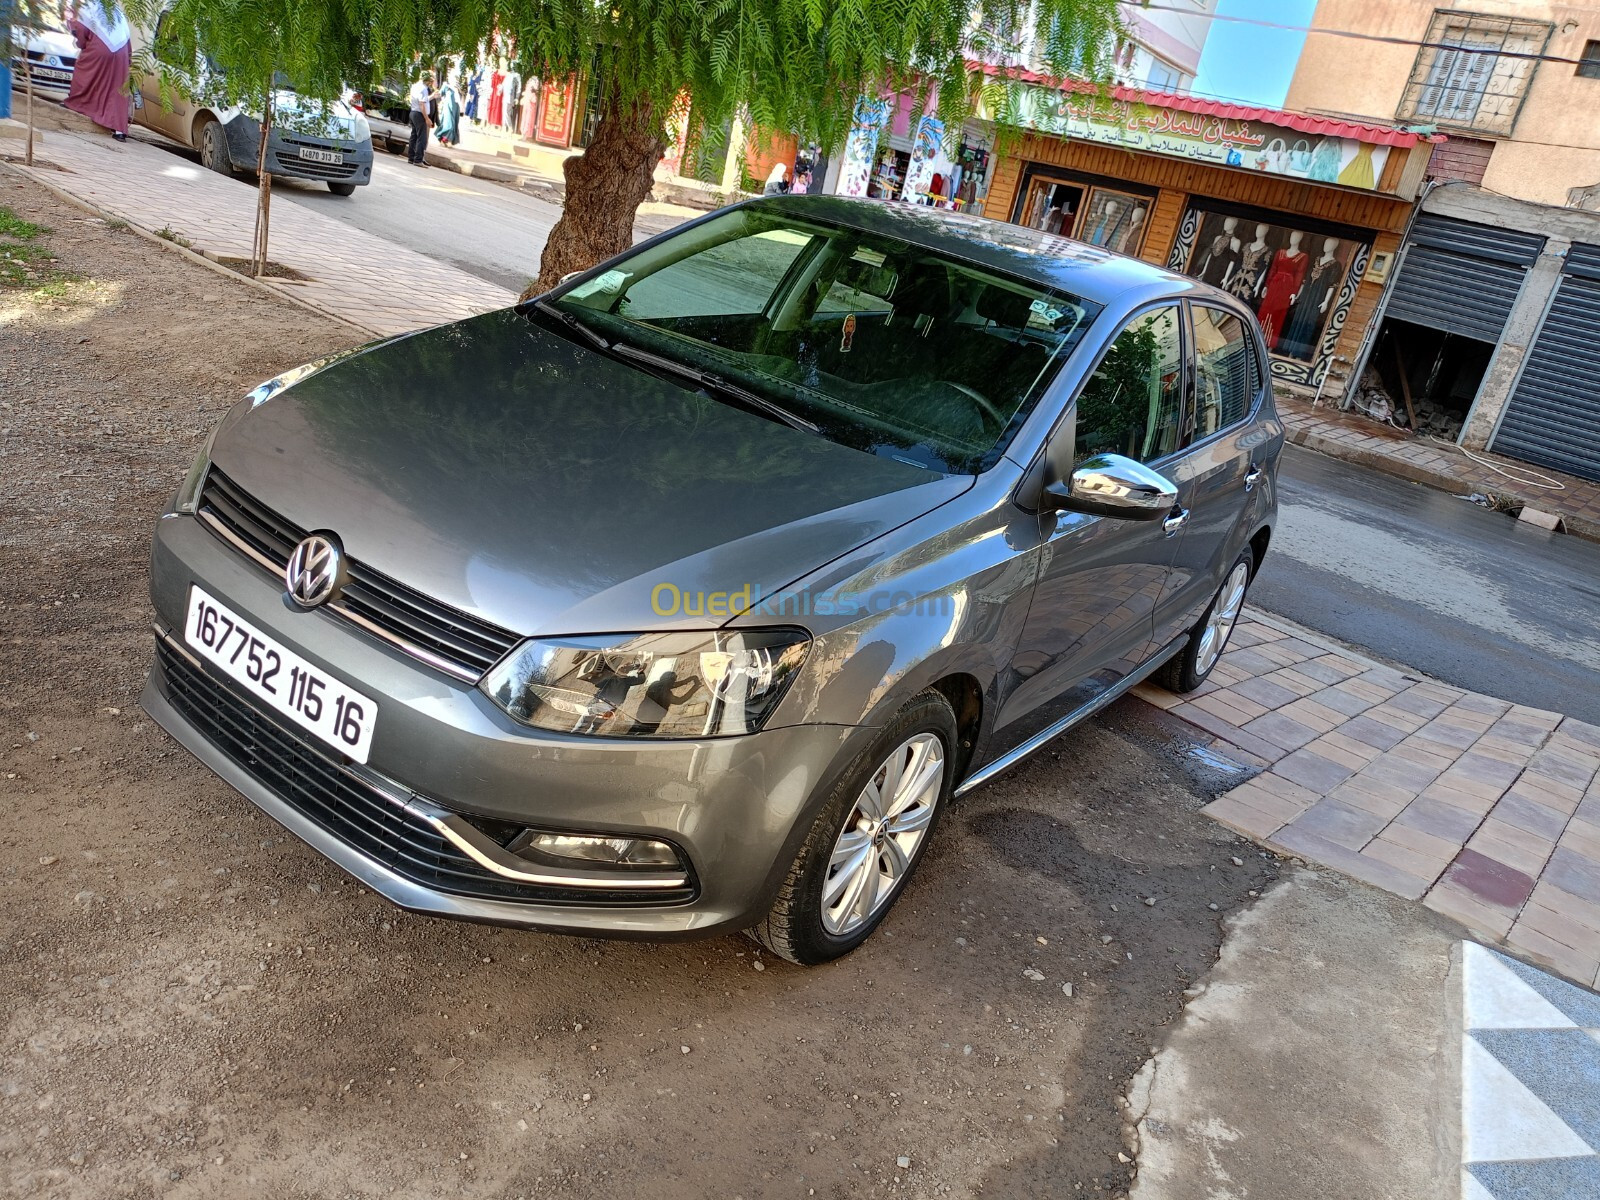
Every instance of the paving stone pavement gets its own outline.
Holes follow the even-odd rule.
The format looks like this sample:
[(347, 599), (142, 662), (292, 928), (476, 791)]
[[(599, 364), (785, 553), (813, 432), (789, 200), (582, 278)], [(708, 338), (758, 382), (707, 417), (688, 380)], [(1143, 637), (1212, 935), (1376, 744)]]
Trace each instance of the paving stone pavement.
[(1481, 946), (1466, 942), (1462, 947), (1463, 1026), (1461, 1063), (1463, 1200), (1571, 1200), (1600, 1197), (1600, 997)]
[[(415, 252), (382, 240), (300, 205), (283, 204), (272, 207), (269, 257), (307, 277), (304, 281), (264, 280), (273, 289), (384, 337), (471, 316), (510, 304), (516, 294)], [(27, 174), (152, 233), (167, 229), (209, 256), (250, 257), (255, 217), (256, 189), (240, 180), (225, 178), (132, 135), (126, 144), (63, 130), (51, 132), (35, 159), (62, 169), (37, 166)]]
[(1207, 806), (1208, 815), (1274, 850), (1323, 864), (1446, 914), (1478, 935), (1547, 965), (1587, 987), (1600, 987), (1600, 728), (1556, 713), (1512, 704), (1387, 667), (1251, 611), (1235, 630), (1228, 649), (1205, 685), (1185, 698), (1145, 684), (1135, 694), (1204, 730), (1263, 771)]

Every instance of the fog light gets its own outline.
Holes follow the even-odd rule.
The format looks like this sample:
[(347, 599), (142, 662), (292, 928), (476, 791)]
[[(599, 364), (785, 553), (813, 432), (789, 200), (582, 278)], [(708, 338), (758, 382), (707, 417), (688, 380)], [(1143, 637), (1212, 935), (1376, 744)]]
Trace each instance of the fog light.
[(668, 868), (681, 866), (678, 855), (671, 846), (658, 840), (642, 838), (578, 836), (527, 831), (512, 842), (508, 849), (527, 858), (545, 857), (615, 866)]

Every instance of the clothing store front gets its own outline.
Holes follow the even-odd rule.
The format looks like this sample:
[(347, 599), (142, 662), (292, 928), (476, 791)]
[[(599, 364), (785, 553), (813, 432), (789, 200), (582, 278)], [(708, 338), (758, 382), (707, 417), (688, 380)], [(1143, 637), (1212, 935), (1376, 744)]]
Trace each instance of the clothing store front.
[(985, 214), (1133, 255), (1203, 279), (1228, 291), (1255, 310), (1267, 335), (1275, 378), (1339, 394), (1381, 293), (1383, 278), (1414, 205), (1432, 147), (1415, 133), (1116, 87), (1108, 94), (1039, 88), (1021, 108), (1022, 123), (1035, 131), (1003, 144), (983, 207)]
[(598, 115), (591, 115), (592, 97), (584, 77), (545, 80), (525, 75), (512, 67), (487, 65), (461, 79), (458, 85), (463, 95), (463, 116), (477, 129), (557, 148), (580, 148), (586, 144)]

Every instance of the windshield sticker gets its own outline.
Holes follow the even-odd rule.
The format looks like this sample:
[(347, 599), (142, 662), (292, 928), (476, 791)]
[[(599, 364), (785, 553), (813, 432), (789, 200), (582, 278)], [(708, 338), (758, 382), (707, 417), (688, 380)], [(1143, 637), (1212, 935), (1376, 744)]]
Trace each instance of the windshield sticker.
[(1061, 309), (1051, 306), (1046, 300), (1036, 299), (1030, 305), (1030, 309), (1033, 313), (1042, 317), (1051, 324), (1058, 322), (1064, 314)]
[(857, 326), (857, 317), (853, 312), (845, 317), (842, 327), (840, 349), (840, 353), (847, 353), (851, 351)]
[(567, 295), (578, 300), (597, 293), (613, 293), (620, 290), (628, 278), (628, 273), (618, 270), (609, 270), (594, 278), (574, 287)]

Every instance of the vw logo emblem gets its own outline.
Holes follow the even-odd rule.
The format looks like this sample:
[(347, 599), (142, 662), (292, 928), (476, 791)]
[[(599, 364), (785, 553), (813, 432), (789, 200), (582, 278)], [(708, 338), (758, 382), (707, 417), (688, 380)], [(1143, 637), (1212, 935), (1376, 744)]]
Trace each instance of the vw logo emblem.
[(302, 540), (291, 555), (286, 566), (284, 578), (289, 597), (301, 607), (312, 608), (327, 602), (343, 582), (344, 560), (342, 549), (333, 537), (322, 534), (312, 534)]

